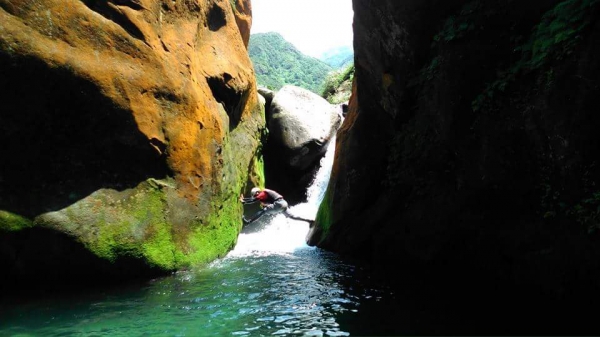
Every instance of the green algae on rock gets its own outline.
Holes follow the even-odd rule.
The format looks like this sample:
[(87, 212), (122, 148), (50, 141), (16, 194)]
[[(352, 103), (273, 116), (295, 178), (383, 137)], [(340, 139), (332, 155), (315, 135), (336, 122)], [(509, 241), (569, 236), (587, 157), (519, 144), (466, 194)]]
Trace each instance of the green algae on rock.
[(11, 213), (6, 211), (0, 210), (0, 231), (16, 231), (31, 227), (33, 226), (33, 221), (19, 215)]

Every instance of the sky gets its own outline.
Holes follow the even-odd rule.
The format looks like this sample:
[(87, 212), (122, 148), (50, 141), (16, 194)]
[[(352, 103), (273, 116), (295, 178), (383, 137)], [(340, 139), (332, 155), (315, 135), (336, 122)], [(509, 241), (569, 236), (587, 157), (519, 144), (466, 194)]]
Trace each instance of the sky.
[(325, 51), (342, 46), (352, 46), (352, 23), (353, 19), (352, 0), (251, 0), (253, 21), (252, 20), (251, 34), (267, 32), (278, 32), (288, 41), (303, 53), (318, 58)]

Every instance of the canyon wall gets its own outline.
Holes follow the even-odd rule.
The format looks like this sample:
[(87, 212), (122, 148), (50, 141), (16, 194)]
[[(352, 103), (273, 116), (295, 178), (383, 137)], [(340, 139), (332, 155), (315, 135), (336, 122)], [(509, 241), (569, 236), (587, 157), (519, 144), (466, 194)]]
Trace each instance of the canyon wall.
[(333, 173), (315, 225), (307, 237), (310, 244), (366, 260), (402, 275), (422, 275), (420, 281), (430, 279), (430, 286), (468, 284), (475, 287), (496, 282), (527, 287), (538, 293), (567, 298), (599, 293), (600, 230), (600, 166), (600, 114), (600, 63), (596, 57), (600, 51), (599, 1), (428, 1), (354, 0), (354, 41), (356, 74), (348, 115), (338, 135)]

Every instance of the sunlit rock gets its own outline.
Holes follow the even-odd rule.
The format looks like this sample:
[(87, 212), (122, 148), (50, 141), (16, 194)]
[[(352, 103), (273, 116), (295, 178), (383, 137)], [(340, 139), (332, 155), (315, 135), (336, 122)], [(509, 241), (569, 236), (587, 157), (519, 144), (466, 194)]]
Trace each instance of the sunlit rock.
[[(39, 261), (29, 260), (30, 264), (17, 264), (12, 252), (28, 246), (25, 234), (19, 236), (20, 227), (32, 233), (42, 227), (65, 235), (100, 259), (117, 262), (123, 258), (159, 270), (172, 270), (211, 260), (226, 253), (235, 243), (240, 226), (241, 209), (237, 198), (250, 177), (261, 177), (262, 164), (257, 162), (260, 134), (265, 122), (257, 97), (253, 70), (244, 43), (250, 20), (249, 1), (237, 1), (235, 16), (230, 1), (156, 1), (152, 0), (98, 1), (53, 0), (19, 1), (0, 1), (0, 99), (3, 108), (0, 117), (0, 158), (0, 235), (12, 235), (13, 240), (4, 240), (0, 252), (1, 269), (11, 271), (6, 278), (35, 274), (36, 266), (44, 263), (44, 245), (39, 245)], [(54, 258), (64, 262), (65, 268), (76, 256), (67, 252)], [(245, 15), (244, 24), (235, 21), (240, 12)], [(93, 274), (92, 270), (84, 269), (79, 272)]]
[(250, 0), (230, 0), (230, 1), (237, 25), (239, 29), (243, 41), (246, 48), (248, 47), (250, 37), (250, 33), (252, 22), (252, 8)]
[(303, 88), (288, 85), (279, 90), (274, 97), (270, 109), (270, 117), (268, 123), (270, 134), (270, 141), (280, 148), (285, 157), (281, 158), (292, 168), (299, 169), (305, 169), (323, 154), (329, 141), (341, 123), (341, 117), (334, 107), (321, 97)]

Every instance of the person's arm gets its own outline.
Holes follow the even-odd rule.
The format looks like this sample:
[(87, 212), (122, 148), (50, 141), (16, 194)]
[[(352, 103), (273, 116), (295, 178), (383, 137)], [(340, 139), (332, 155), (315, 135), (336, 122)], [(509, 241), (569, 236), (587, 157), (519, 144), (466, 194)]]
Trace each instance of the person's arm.
[(245, 198), (244, 199), (243, 194), (241, 195), (239, 200), (244, 204), (251, 204), (256, 202), (260, 200), (253, 197)]

